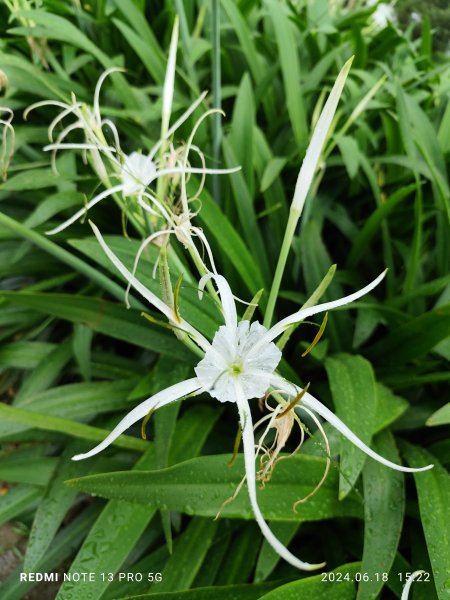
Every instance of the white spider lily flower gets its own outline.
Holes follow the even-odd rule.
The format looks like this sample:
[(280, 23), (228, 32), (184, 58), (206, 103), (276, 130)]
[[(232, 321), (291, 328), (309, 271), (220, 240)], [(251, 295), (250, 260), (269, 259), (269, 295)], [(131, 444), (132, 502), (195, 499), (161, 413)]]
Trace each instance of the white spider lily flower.
[[(239, 171), (241, 167), (225, 169), (191, 168), (174, 167), (165, 169), (158, 169), (150, 154), (146, 156), (134, 151), (130, 156), (124, 156), (124, 162), (119, 171), (120, 184), (110, 187), (93, 197), (84, 207), (58, 226), (46, 232), (47, 235), (53, 235), (62, 231), (81, 218), (85, 216), (90, 209), (106, 198), (119, 193), (125, 197), (136, 196), (143, 209), (152, 214), (170, 220), (168, 211), (162, 208), (162, 204), (157, 199), (155, 195), (147, 192), (147, 187), (158, 178), (163, 176), (183, 173), (206, 174), (216, 173), (221, 174), (231, 174)], [(149, 198), (151, 201), (150, 205), (143, 203), (143, 198)]]
[[(186, 174), (200, 174), (202, 177), (197, 197), (203, 186), (205, 176), (209, 174), (230, 174), (238, 171), (240, 167), (228, 169), (210, 169), (206, 167), (203, 153), (192, 142), (192, 133), (184, 153), (184, 161), (173, 159), (178, 155), (178, 151), (165, 152), (165, 148), (170, 139), (182, 124), (188, 119), (205, 99), (207, 92), (203, 92), (169, 128), (174, 88), (179, 23), (176, 17), (172, 33), (166, 72), (162, 93), (162, 116), (161, 137), (145, 155), (134, 151), (127, 155), (122, 151), (119, 134), (115, 125), (110, 119), (102, 117), (100, 106), (100, 94), (103, 83), (108, 76), (116, 72), (123, 72), (124, 68), (112, 67), (104, 71), (99, 78), (95, 87), (92, 106), (78, 101), (73, 93), (70, 104), (59, 100), (43, 100), (32, 105), (23, 113), (26, 119), (31, 110), (44, 106), (53, 106), (62, 110), (51, 122), (48, 129), (49, 144), (44, 147), (44, 151), (52, 151), (52, 165), (56, 171), (56, 153), (60, 150), (82, 150), (84, 158), (89, 151), (94, 170), (107, 189), (96, 195), (81, 209), (64, 222), (46, 233), (52, 235), (61, 232), (79, 219), (85, 216), (88, 210), (106, 198), (120, 193), (123, 197), (136, 197), (142, 205), (144, 197), (151, 200), (150, 205), (145, 204), (145, 210), (155, 216), (170, 221), (167, 216), (168, 210), (161, 210), (162, 198), (158, 201), (148, 188), (155, 180), (165, 176), (169, 177), (182, 176), (184, 186)], [(202, 167), (194, 168), (187, 162), (190, 149), (199, 155)], [(85, 138), (82, 142), (66, 142), (67, 136), (77, 130), (81, 130)], [(75, 117), (75, 121), (64, 127), (55, 140), (54, 132), (57, 125), (63, 122), (68, 117)], [(193, 128), (193, 134), (205, 116), (204, 114)], [(119, 185), (111, 185), (110, 179), (119, 179)], [(183, 204), (185, 217), (188, 212)]]
[(125, 157), (121, 170), (122, 192), (125, 197), (133, 195), (141, 195), (145, 189), (156, 177), (156, 167), (153, 161), (149, 157), (136, 152), (134, 152)]
[[(214, 273), (201, 278), (200, 293), (210, 277), (215, 281), (220, 298), (224, 322), (217, 330), (211, 342), (193, 327), (187, 323), (170, 307), (138, 281), (106, 244), (97, 228), (92, 225), (95, 234), (102, 248), (115, 266), (137, 292), (167, 317), (172, 324), (186, 332), (205, 354), (195, 368), (195, 377), (170, 387), (147, 399), (128, 414), (101, 443), (88, 452), (74, 456), (73, 460), (85, 459), (101, 452), (129, 427), (153, 410), (191, 394), (207, 393), (220, 402), (232, 402), (237, 405), (242, 433), (246, 481), (251, 506), (257, 522), (264, 536), (280, 557), (299, 569), (308, 571), (320, 568), (324, 565), (305, 563), (293, 555), (274, 535), (265, 521), (258, 504), (256, 486), (254, 429), (249, 400), (263, 396), (271, 387), (297, 397), (300, 388), (282, 379), (275, 371), (281, 358), (281, 353), (273, 341), (292, 324), (314, 315), (349, 303), (365, 295), (377, 286), (384, 277), (383, 273), (363, 289), (338, 300), (299, 310), (268, 330), (258, 322), (238, 321), (234, 297), (225, 278)], [(322, 416), (358, 447), (376, 460), (392, 468), (407, 472), (418, 471), (431, 468), (432, 464), (419, 470), (394, 464), (380, 456), (363, 443), (350, 429), (327, 408), (306, 392), (302, 399), (306, 410)]]

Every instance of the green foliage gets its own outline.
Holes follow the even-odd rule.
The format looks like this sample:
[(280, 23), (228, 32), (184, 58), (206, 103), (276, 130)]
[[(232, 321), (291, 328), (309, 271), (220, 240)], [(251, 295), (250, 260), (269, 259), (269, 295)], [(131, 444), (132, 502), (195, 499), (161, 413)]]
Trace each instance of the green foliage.
[[(449, 228), (450, 68), (429, 50), (443, 45), (435, 18), (449, 10), (435, 5), (419, 36), (398, 26), (374, 27), (371, 8), (345, 9), (342, 3), (265, 0), (220, 1), (220, 49), (213, 33), (212, 3), (124, 0), (83, 2), (42, 1), (0, 4), (0, 82), (1, 105), (14, 110), (15, 148), (7, 178), (0, 185), (0, 443), (0, 524), (16, 520), (31, 528), (23, 563), (0, 584), (1, 599), (20, 600), (33, 586), (19, 580), (19, 570), (96, 572), (96, 584), (63, 584), (56, 598), (172, 598), (180, 600), (375, 599), (401, 596), (399, 574), (425, 568), (431, 580), (413, 583), (419, 597), (446, 599), (448, 448), (442, 428), (449, 423), (447, 398), (450, 327)], [(125, 152), (145, 151), (160, 138), (161, 93), (175, 11), (180, 11), (181, 38), (175, 82), (173, 121), (197, 98), (199, 90), (213, 87), (212, 56), (220, 56), (221, 77), (214, 76), (215, 95), (228, 115), (211, 127), (203, 123), (194, 140), (210, 162), (218, 154), (220, 168), (242, 164), (242, 172), (220, 178), (220, 204), (217, 184), (209, 180), (200, 198), (198, 222), (210, 241), (219, 273), (225, 274), (237, 296), (248, 302), (264, 288), (255, 310), (255, 319), (262, 321), (284, 234), (298, 170), (325, 98), (345, 60), (356, 55), (283, 276), (276, 317), (288, 315), (311, 298), (334, 262), (339, 268), (320, 289), (326, 302), (364, 285), (388, 267), (386, 282), (347, 311), (331, 312), (324, 336), (306, 357), (300, 358), (316, 335), (318, 323), (302, 323), (288, 338), (280, 371), (303, 383), (376, 450), (397, 463), (404, 458), (411, 467), (434, 462), (435, 470), (405, 476), (386, 469), (326, 430), (331, 444), (331, 470), (318, 492), (292, 511), (294, 502), (312, 492), (324, 473), (325, 458), (314, 423), (306, 421), (312, 437), (296, 456), (277, 464), (273, 477), (258, 494), (262, 509), (279, 538), (303, 557), (324, 561), (334, 578), (302, 573), (279, 561), (255, 525), (245, 489), (213, 519), (241, 481), (244, 471), (242, 454), (227, 468), (235, 434), (236, 407), (199, 396), (151, 417), (147, 427), (149, 442), (139, 439), (139, 427), (129, 430), (99, 459), (70, 463), (70, 456), (103, 439), (124, 414), (149, 395), (189, 376), (198, 359), (167, 329), (142, 318), (141, 311), (162, 319), (132, 292), (129, 311), (124, 304), (125, 283), (102, 253), (85, 219), (52, 238), (45, 234), (101, 191), (92, 165), (71, 153), (57, 153), (57, 176), (45, 151), (47, 127), (55, 115), (51, 107), (36, 108), (24, 121), (23, 112), (32, 103), (47, 99), (69, 101), (71, 93), (89, 103), (103, 68), (119, 65), (127, 70), (107, 78), (101, 92), (102, 112), (117, 125)], [(194, 265), (173, 235), (167, 261), (173, 286), (182, 272), (179, 313), (210, 338), (222, 321), (211, 295), (198, 302)], [(88, 211), (120, 258), (130, 269), (144, 234), (141, 216), (119, 198), (110, 198)], [(152, 276), (159, 250), (152, 244), (143, 254), (137, 276), (156, 294), (161, 295), (159, 281)], [(162, 573), (162, 582), (101, 580), (99, 573)], [(389, 582), (375, 578), (358, 581), (354, 573), (389, 573)], [(177, 132), (176, 139), (188, 139), (195, 114)], [(299, 442), (292, 436), (284, 450), (291, 453)], [(192, 176), (187, 187), (192, 194), (200, 181)], [(407, 0), (398, 9), (411, 12)], [(213, 106), (207, 96), (201, 109)]]

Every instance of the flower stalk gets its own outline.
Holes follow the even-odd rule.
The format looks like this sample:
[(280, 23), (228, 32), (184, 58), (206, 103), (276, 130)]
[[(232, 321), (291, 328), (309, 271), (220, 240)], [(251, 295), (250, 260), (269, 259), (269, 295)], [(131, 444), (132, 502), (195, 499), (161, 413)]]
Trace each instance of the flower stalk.
[(301, 167), (296, 183), (293, 200), (290, 208), (288, 221), (269, 297), (264, 319), (264, 326), (270, 327), (273, 317), (274, 309), (286, 265), (289, 252), (298, 222), (302, 214), (306, 199), (314, 178), (324, 146), (326, 142), (345, 83), (353, 61), (353, 56), (345, 64), (339, 74), (319, 117)]

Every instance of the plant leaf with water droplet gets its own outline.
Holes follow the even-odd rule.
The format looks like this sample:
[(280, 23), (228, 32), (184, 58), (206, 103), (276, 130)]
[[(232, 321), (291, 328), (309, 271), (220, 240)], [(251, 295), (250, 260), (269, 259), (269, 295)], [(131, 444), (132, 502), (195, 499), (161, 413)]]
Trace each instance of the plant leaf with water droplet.
[[(375, 600), (384, 584), (379, 574), (389, 572), (393, 563), (399, 542), (402, 528), (405, 506), (404, 474), (388, 468), (375, 461), (371, 460), (366, 463), (363, 472), (365, 521), (364, 530), (364, 549), (361, 568), (361, 573), (368, 573), (369, 577), (368, 581), (361, 579), (357, 596), (358, 600)], [(373, 446), (378, 453), (396, 463), (400, 462), (393, 436), (385, 430), (374, 439)]]
[(448, 518), (448, 511), (450, 504), (450, 478), (445, 468), (437, 461), (435, 457), (425, 450), (402, 441), (401, 449), (410, 467), (420, 467), (426, 464), (434, 464), (434, 468), (426, 472), (414, 473), (414, 477), (418, 495), (420, 514), (435, 582), (436, 590), (439, 600), (448, 600), (448, 566), (450, 562), (450, 522)]
[(322, 575), (317, 575), (304, 578), (294, 582), (288, 583), (262, 596), (260, 600), (354, 600), (355, 596), (355, 584), (353, 580), (355, 573), (359, 572), (361, 567), (360, 563), (353, 563), (340, 566), (331, 573), (341, 573), (343, 577), (348, 576), (349, 580), (335, 578), (331, 579), (324, 579)]
[[(148, 503), (141, 505), (134, 504), (120, 499), (109, 502), (105, 507), (84, 542), (71, 567), (71, 572), (88, 571), (95, 573), (101, 573), (116, 572), (133, 549), (148, 525), (156, 513), (157, 507)], [(176, 451), (178, 443), (177, 433), (179, 429), (184, 430), (189, 429), (191, 442), (186, 452), (188, 456), (199, 452), (208, 434), (216, 421), (217, 413), (210, 407), (195, 407), (189, 411), (178, 421), (172, 451)], [(60, 590), (56, 600), (68, 600), (75, 591), (77, 598), (90, 597), (100, 597), (109, 585), (108, 579), (104, 581), (98, 576), (95, 582), (72, 582), (66, 581)], [(134, 469), (145, 469), (154, 468), (156, 459), (153, 445), (135, 465)], [(195, 413), (195, 422), (196, 428), (192, 429), (192, 413)], [(130, 470), (126, 474), (140, 473), (140, 470)], [(180, 443), (184, 443), (184, 436), (180, 435)], [(191, 439), (190, 434), (199, 434)], [(162, 470), (155, 473), (164, 473), (166, 470)], [(108, 476), (108, 474), (103, 474), (99, 477)]]
[[(374, 374), (371, 364), (361, 356), (353, 356), (345, 354), (340, 354), (326, 359), (325, 364), (337, 416), (363, 441), (369, 445), (372, 435), (376, 428), (377, 416), (377, 397)], [(352, 488), (361, 472), (366, 460), (366, 455), (345, 438), (341, 438), (341, 472), (339, 488), (339, 497), (344, 498)]]
[[(77, 489), (105, 497), (141, 503), (202, 516), (215, 517), (223, 502), (233, 494), (244, 473), (242, 453), (237, 458), (232, 469), (227, 468), (231, 455), (216, 455), (199, 457), (160, 471), (119, 472), (85, 477), (66, 482)], [(325, 464), (324, 459), (315, 456), (297, 455), (279, 463), (269, 484), (258, 493), (260, 506), (267, 519), (289, 521), (316, 520), (341, 516), (361, 516), (361, 503), (355, 495), (351, 495), (343, 502), (337, 499), (338, 472), (333, 469), (318, 492), (306, 502), (297, 507), (297, 513), (293, 509), (294, 502), (310, 493), (322, 476)], [(222, 517), (253, 519), (253, 514), (244, 488), (234, 501), (225, 505), (221, 513)]]

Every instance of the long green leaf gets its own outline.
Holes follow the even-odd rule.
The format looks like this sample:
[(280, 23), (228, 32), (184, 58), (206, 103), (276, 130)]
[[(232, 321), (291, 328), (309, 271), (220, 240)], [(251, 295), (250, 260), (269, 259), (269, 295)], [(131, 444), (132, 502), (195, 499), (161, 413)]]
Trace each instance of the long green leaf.
[(276, 589), (261, 597), (261, 600), (310, 600), (314, 598), (314, 600), (354, 600), (355, 596), (355, 591), (354, 574), (360, 570), (360, 564), (348, 564), (340, 567), (331, 572), (327, 579), (325, 575), (317, 575), (286, 584)]
[(425, 450), (409, 444), (403, 443), (401, 447), (407, 461), (411, 467), (419, 467), (427, 464), (434, 463), (434, 468), (426, 472), (414, 473), (414, 477), (419, 500), (419, 509), (435, 582), (436, 590), (439, 600), (448, 600), (448, 566), (450, 562), (450, 523), (448, 517), (448, 508), (450, 504), (450, 478), (445, 468), (429, 453)]
[[(3, 422), (16, 423), (30, 427), (47, 431), (58, 432), (71, 436), (99, 442), (107, 436), (109, 432), (99, 428), (82, 424), (66, 419), (30, 411), (0, 403), (0, 416)], [(141, 440), (123, 435), (115, 440), (114, 444), (120, 447), (137, 451), (141, 451), (147, 449), (147, 444)]]
[(273, 0), (266, 0), (265, 3), (268, 9), (275, 33), (285, 92), (286, 104), (297, 145), (301, 152), (305, 149), (308, 138), (308, 133), (307, 119), (303, 94), (296, 36), (298, 36), (298, 32), (289, 18), (289, 10), (282, 4)]
[(173, 553), (167, 562), (162, 574), (162, 581), (152, 585), (151, 589), (158, 592), (170, 592), (186, 590), (190, 588), (206, 557), (215, 532), (217, 528), (218, 523), (209, 519), (205, 519), (195, 517), (190, 522), (183, 534), (177, 538), (177, 542)]
[[(368, 578), (363, 578), (360, 583), (358, 593), (357, 600), (375, 600), (384, 584), (381, 573), (389, 573), (395, 558), (402, 528), (405, 506), (404, 475), (374, 461), (368, 461), (363, 470), (365, 522), (364, 537), (364, 549), (361, 567), (361, 573), (368, 573)], [(376, 437), (374, 441), (374, 448), (382, 455), (395, 462), (399, 463), (399, 458), (393, 437), (386, 431)]]
[(263, 594), (277, 585), (276, 581), (261, 584), (201, 587), (179, 592), (167, 593), (163, 592), (160, 594), (156, 592), (149, 594), (140, 594), (137, 596), (128, 596), (120, 600), (257, 600), (261, 598)]
[[(325, 363), (333, 399), (336, 409), (336, 413), (360, 439), (369, 444), (376, 427), (377, 409), (377, 398), (374, 374), (370, 363), (364, 357), (341, 354), (334, 357), (327, 358)], [(341, 439), (341, 468), (339, 497), (344, 498), (353, 487), (362, 470), (367, 456), (345, 439)]]
[(400, 365), (422, 356), (433, 349), (439, 342), (450, 337), (450, 303), (436, 308), (412, 319), (408, 322), (391, 332), (385, 337), (371, 347), (367, 352), (369, 359), (378, 361), (381, 365)]
[[(159, 471), (126, 472), (85, 477), (67, 482), (77, 489), (105, 497), (127, 500), (201, 516), (215, 517), (224, 501), (233, 494), (244, 473), (242, 454), (238, 457), (232, 470), (226, 466), (230, 460), (229, 455), (214, 455), (197, 458)], [(294, 512), (293, 505), (298, 498), (306, 496), (321, 479), (325, 465), (324, 459), (311, 456), (296, 456), (288, 461), (280, 462), (269, 485), (259, 492), (259, 503), (267, 519), (290, 521), (317, 520), (339, 516), (359, 516), (361, 509), (359, 502), (353, 495), (342, 502), (337, 501), (337, 473), (332, 471), (318, 492)], [(253, 515), (247, 495), (243, 489), (234, 501), (224, 506), (221, 513), (222, 517), (252, 519)]]
[(86, 276), (90, 280), (98, 284), (101, 288), (106, 290), (119, 300), (123, 300), (123, 292), (121, 288), (107, 277), (71, 253), (56, 244), (47, 238), (32, 230), (5, 214), (0, 212), (0, 224), (11, 230), (24, 239), (29, 240), (34, 244), (60, 261)]
[(23, 571), (36, 571), (39, 564), (43, 559), (66, 514), (76, 497), (76, 492), (63, 485), (64, 480), (77, 474), (84, 470), (79, 463), (71, 461), (71, 457), (86, 448), (86, 444), (82, 445), (77, 441), (68, 445), (61, 455), (54, 477), (50, 482), (36, 511), (27, 546), (23, 567)]
[[(130, 553), (149, 523), (156, 513), (156, 507), (147, 502), (139, 506), (126, 500), (117, 499), (108, 503), (90, 532), (71, 567), (72, 571), (87, 569), (92, 572), (109, 572), (114, 573), (118, 570)], [(103, 581), (98, 577), (95, 584), (87, 582), (83, 584), (70, 582), (66, 582), (57, 596), (57, 600), (69, 600), (73, 591), (82, 598), (85, 593), (95, 593), (99, 596), (105, 591), (109, 584), (108, 580)], [(153, 446), (136, 464), (133, 470), (125, 474), (141, 473), (140, 469), (149, 469), (155, 466), (155, 454)], [(215, 422), (216, 416), (210, 411), (202, 414), (201, 425), (207, 436)], [(192, 443), (185, 454), (189, 457), (195, 455), (201, 448), (198, 443)], [(178, 438), (175, 434), (172, 449), (175, 450), (178, 445)], [(183, 417), (178, 424), (183, 423), (187, 417)], [(202, 444), (206, 437), (199, 436)], [(165, 470), (157, 471), (163, 474)]]
[(76, 323), (87, 323), (93, 330), (147, 349), (170, 355), (191, 364), (195, 357), (182, 345), (175, 338), (171, 332), (166, 333), (163, 328), (152, 325), (142, 318), (140, 311), (126, 308), (101, 298), (84, 297), (80, 295), (76, 296), (69, 294), (29, 293), (0, 292), (0, 297), (19, 305), (29, 307), (47, 314)]

